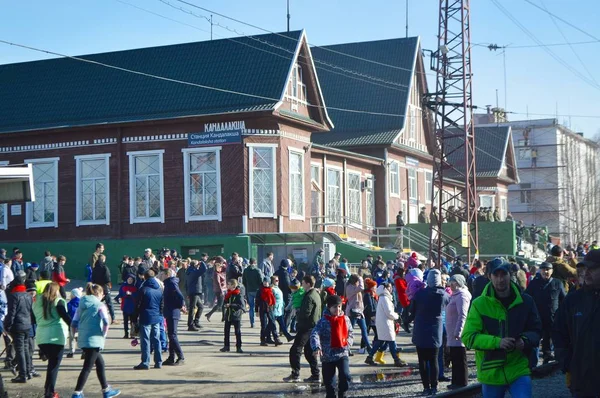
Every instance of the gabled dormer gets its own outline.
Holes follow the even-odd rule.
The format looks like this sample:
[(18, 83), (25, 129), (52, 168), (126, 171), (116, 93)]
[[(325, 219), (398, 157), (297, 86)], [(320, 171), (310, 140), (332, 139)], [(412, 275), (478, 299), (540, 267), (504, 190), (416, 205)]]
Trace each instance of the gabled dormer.
[(277, 108), (277, 113), (285, 117), (304, 124), (309, 124), (318, 128), (314, 131), (327, 131), (333, 128), (333, 124), (328, 116), (311, 52), (308, 45), (305, 32), (303, 30), (291, 63), (285, 86), (282, 93), (280, 102)]

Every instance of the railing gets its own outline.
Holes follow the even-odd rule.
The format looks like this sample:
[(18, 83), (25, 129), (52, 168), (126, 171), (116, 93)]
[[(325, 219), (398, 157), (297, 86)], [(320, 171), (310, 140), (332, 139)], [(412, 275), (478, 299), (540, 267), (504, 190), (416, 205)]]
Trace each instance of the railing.
[(397, 230), (395, 226), (391, 227), (375, 227), (350, 218), (346, 216), (341, 216), (334, 219), (329, 216), (319, 216), (311, 218), (312, 228), (313, 232), (321, 231), (327, 232), (328, 227), (342, 228), (345, 234), (350, 230), (356, 231), (364, 235), (370, 243), (379, 247), (385, 247), (402, 250), (405, 248), (420, 248), (422, 252), (427, 250), (429, 246), (429, 236), (426, 235), (408, 226), (404, 226), (401, 230)]

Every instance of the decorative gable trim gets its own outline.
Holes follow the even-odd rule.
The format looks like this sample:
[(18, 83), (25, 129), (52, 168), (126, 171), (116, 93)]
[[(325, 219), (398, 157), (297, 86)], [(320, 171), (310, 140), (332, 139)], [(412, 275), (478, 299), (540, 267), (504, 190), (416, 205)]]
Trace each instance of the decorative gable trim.
[(117, 144), (117, 138), (105, 138), (103, 139), (85, 140), (43, 144), (0, 147), (0, 153), (15, 153), (22, 152), (55, 150), (59, 149), (72, 148), (87, 147), (104, 145)]

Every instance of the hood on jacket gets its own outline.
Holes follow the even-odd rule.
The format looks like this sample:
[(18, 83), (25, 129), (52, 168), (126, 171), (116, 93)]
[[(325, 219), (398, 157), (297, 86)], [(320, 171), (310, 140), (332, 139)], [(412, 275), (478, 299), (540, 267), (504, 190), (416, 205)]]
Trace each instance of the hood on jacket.
[(151, 278), (147, 280), (145, 280), (143, 285), (144, 287), (148, 287), (154, 289), (160, 289), (160, 286), (156, 278)]
[(377, 288), (376, 293), (379, 296), (383, 295), (386, 291), (385, 286), (383, 285), (381, 285)]
[(130, 277), (131, 279), (132, 277), (133, 281), (132, 285), (135, 284), (136, 280), (136, 276), (134, 274), (130, 273), (128, 274), (127, 274), (124, 282), (127, 286), (128, 285), (127, 281)]
[(93, 307), (97, 305), (99, 301), (99, 300), (96, 296), (88, 295), (84, 295), (80, 300), (79, 305), (85, 309), (88, 309)]
[(165, 279), (163, 282), (165, 286), (168, 285), (178, 286), (179, 282), (179, 278), (175, 277), (172, 277)]

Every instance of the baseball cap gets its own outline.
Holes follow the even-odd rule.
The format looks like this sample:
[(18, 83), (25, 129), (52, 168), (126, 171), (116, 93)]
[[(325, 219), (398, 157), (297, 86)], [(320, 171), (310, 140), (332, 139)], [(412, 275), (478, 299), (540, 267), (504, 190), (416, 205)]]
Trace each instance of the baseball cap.
[(495, 259), (489, 262), (488, 261), (487, 268), (489, 269), (489, 273), (492, 274), (498, 271), (499, 270), (503, 270), (507, 273), (510, 273), (510, 263), (509, 263), (502, 258), (495, 258)]
[(587, 267), (599, 267), (600, 265), (600, 249), (594, 249), (596, 250), (591, 250), (587, 253), (582, 261), (577, 264), (579, 266), (581, 265)]

